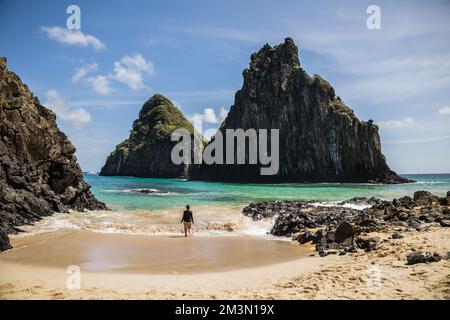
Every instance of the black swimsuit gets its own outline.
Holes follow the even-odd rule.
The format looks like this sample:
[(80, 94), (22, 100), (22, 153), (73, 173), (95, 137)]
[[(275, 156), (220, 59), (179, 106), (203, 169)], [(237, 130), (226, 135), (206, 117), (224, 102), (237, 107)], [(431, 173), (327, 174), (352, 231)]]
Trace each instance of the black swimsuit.
[(182, 221), (191, 222), (193, 221), (193, 216), (192, 211), (188, 210), (186, 210), (183, 212), (183, 216)]

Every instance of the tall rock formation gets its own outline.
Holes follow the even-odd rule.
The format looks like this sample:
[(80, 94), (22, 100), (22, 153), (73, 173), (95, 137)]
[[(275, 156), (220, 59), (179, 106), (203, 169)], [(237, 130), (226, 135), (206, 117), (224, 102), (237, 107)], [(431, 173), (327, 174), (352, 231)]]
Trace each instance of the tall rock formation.
[(174, 130), (178, 128), (185, 128), (193, 135), (194, 129), (191, 123), (187, 120), (179, 109), (167, 98), (159, 94), (155, 94), (144, 104), (139, 114), (139, 118), (135, 120), (129, 138), (120, 143), (116, 148), (108, 157), (105, 164), (101, 170), (100, 175), (107, 176), (125, 176), (148, 177), (170, 178), (185, 177), (187, 172), (185, 164), (175, 165), (171, 160), (171, 151), (177, 142), (171, 141), (171, 135)]
[(57, 127), (55, 113), (43, 106), (16, 74), (7, 69), (6, 58), (0, 58), (0, 233), (0, 251), (10, 248), (7, 233), (18, 233), (20, 225), (31, 224), (44, 216), (50, 215), (55, 212), (65, 212), (71, 209), (77, 210), (90, 209), (106, 209), (105, 205), (97, 200), (89, 190), (90, 186), (83, 181), (82, 173), (75, 156), (75, 148), (64, 134)]
[[(279, 129), (279, 170), (277, 175), (260, 176), (260, 165), (210, 165), (192, 166), (190, 174), (191, 179), (203, 180), (281, 182), (285, 181), (300, 182), (356, 182), (401, 183), (410, 182), (390, 170), (382, 153), (378, 128), (372, 121), (360, 121), (349, 107), (338, 97), (330, 84), (318, 75), (311, 77), (301, 68), (298, 56), (298, 50), (292, 39), (287, 38), (284, 43), (273, 47), (267, 44), (258, 52), (252, 55), (250, 65), (243, 73), (244, 80), (242, 88), (235, 95), (235, 101), (219, 130), (225, 135), (225, 129)], [(246, 163), (248, 163), (248, 145), (247, 147)]]

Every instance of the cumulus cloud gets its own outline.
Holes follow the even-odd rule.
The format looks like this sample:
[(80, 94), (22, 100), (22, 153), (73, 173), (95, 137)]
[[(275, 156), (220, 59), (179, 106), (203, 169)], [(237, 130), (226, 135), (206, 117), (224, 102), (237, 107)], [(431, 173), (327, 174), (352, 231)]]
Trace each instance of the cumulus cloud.
[(92, 121), (91, 116), (85, 109), (81, 108), (70, 108), (67, 104), (57, 91), (53, 89), (46, 92), (45, 95), (46, 101), (45, 99), (44, 105), (48, 108), (54, 111), (59, 118), (72, 124), (76, 128), (80, 128), (84, 127), (88, 123)]
[(89, 74), (97, 70), (98, 69), (98, 65), (96, 63), (93, 63), (89, 64), (84, 64), (83, 66), (76, 68), (75, 72), (72, 78), (72, 82), (78, 82), (84, 78)]
[(114, 69), (113, 74), (111, 77), (117, 81), (126, 84), (130, 88), (134, 90), (140, 89), (145, 87), (143, 80), (145, 74), (149, 76), (154, 76), (155, 72), (153, 62), (147, 60), (140, 54), (135, 54), (131, 56), (126, 55), (120, 59), (122, 60), (114, 62)]
[(378, 123), (380, 127), (391, 129), (399, 129), (407, 127), (410, 127), (415, 124), (415, 120), (411, 117), (407, 117), (397, 120), (381, 121)]
[(219, 121), (215, 113), (214, 109), (210, 108), (205, 108), (202, 114), (197, 113), (192, 116), (191, 119), (194, 123), (198, 122), (202, 122), (214, 124), (219, 122)]
[(450, 106), (446, 106), (441, 108), (438, 110), (439, 115), (446, 115), (444, 116), (450, 115)]
[(113, 90), (110, 85), (110, 81), (108, 77), (101, 75), (97, 75), (97, 76), (87, 78), (88, 82), (92, 84), (92, 89), (93, 87), (94, 91), (102, 95), (106, 95), (112, 92)]
[(144, 76), (154, 76), (155, 72), (153, 62), (145, 59), (142, 55), (138, 53), (130, 56), (128, 55), (123, 56), (119, 61), (114, 62), (112, 73), (105, 75), (98, 75), (87, 77), (89, 75), (97, 70), (99, 66), (95, 63), (85, 64), (77, 68), (72, 78), (72, 82), (76, 83), (82, 80), (86, 81), (92, 85), (93, 90), (102, 95), (106, 95), (114, 91), (111, 86), (111, 82), (115, 81), (126, 84), (130, 88), (134, 90), (145, 88), (144, 80)]
[(99, 39), (92, 35), (88, 35), (79, 30), (71, 30), (55, 26), (53, 27), (41, 27), (41, 31), (47, 35), (49, 39), (56, 41), (63, 44), (80, 46), (85, 47), (91, 46), (94, 50), (99, 51), (104, 49), (107, 47)]

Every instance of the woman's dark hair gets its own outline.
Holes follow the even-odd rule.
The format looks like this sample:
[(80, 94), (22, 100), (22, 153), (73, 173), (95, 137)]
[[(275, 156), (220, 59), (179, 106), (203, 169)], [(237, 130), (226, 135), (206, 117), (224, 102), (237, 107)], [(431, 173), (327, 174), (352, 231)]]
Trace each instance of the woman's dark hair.
[(186, 207), (189, 211), (190, 208), (190, 205), (188, 204), (187, 203)]

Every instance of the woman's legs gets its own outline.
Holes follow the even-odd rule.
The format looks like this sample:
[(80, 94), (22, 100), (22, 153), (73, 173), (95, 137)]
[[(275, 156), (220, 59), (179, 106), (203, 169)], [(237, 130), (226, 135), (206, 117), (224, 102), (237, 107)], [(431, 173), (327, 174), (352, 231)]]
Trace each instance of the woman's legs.
[(183, 221), (184, 229), (185, 237), (187, 237), (188, 226), (188, 222), (187, 221)]
[(188, 230), (190, 234), (191, 232), (191, 230), (192, 222), (184, 221), (183, 220), (184, 228), (185, 237), (187, 237), (188, 233)]

